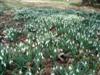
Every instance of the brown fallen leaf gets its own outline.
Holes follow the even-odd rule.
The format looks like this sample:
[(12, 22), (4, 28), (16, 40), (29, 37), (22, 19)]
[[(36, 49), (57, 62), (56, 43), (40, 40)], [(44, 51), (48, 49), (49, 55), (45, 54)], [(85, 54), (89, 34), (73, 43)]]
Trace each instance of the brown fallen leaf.
[(31, 62), (27, 62), (26, 64), (27, 68), (32, 69), (34, 62), (33, 61)]
[(12, 75), (12, 71), (10, 70), (6, 70), (4, 74), (5, 75)]
[(52, 62), (50, 58), (46, 59), (45, 58), (43, 62), (44, 64), (44, 68), (40, 71), (40, 75), (51, 75), (52, 67)]
[(70, 64), (75, 60), (71, 57), (73, 56), (69, 53), (64, 53), (62, 52), (58, 54), (57, 59), (58, 63), (63, 64)]

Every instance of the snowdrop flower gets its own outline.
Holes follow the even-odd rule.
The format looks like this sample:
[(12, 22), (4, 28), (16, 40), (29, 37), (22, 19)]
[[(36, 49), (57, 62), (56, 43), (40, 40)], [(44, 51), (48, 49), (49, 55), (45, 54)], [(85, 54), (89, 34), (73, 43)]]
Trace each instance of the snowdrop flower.
[(52, 71), (51, 75), (55, 75)]
[(28, 39), (24, 40), (27, 42), (28, 42)]
[(99, 60), (100, 62), (100, 57)]
[(41, 70), (40, 66), (38, 69), (39, 70)]
[(71, 65), (68, 67), (70, 71), (71, 69), (72, 71), (72, 66)]
[(1, 61), (1, 64), (5, 67), (6, 67), (6, 63), (3, 61)]
[(100, 49), (96, 48), (97, 51)]
[(19, 44), (20, 47), (24, 45), (21, 41)]
[(36, 72), (36, 75), (40, 74), (39, 73), (38, 69)]
[(4, 56), (4, 50), (2, 48), (1, 52), (1, 55)]
[(29, 68), (25, 75), (32, 75), (31, 70), (30, 68)]
[(67, 71), (65, 74), (66, 75), (68, 75)]
[(84, 63), (85, 67), (87, 65), (87, 61), (85, 61)]
[(77, 35), (80, 36), (80, 33), (78, 31)]
[(29, 71), (28, 73), (27, 71), (25, 75), (31, 75), (33, 74)]
[(10, 59), (9, 64), (13, 63), (13, 60), (11, 60)]
[(33, 49), (35, 46), (33, 43), (32, 45)]
[(3, 58), (4, 57), (0, 56), (0, 60), (3, 60)]
[(76, 41), (72, 41), (72, 44), (76, 43), (74, 42)]
[(42, 52), (39, 52), (39, 55), (42, 56), (43, 56)]
[(61, 65), (60, 68), (61, 71), (63, 69)]
[(75, 73), (72, 74), (75, 75)]
[(58, 66), (54, 67), (57, 69), (58, 69)]
[(56, 70), (56, 67), (53, 67), (53, 70)]
[(51, 58), (54, 56), (50, 55), (50, 59)]
[(71, 40), (67, 40), (66, 43), (69, 43), (70, 41)]
[(29, 54), (28, 50), (26, 53), (27, 57)]
[(47, 44), (51, 41), (49, 40), (44, 43)]
[(26, 51), (26, 48), (22, 48), (21, 51), (24, 52)]
[(7, 50), (9, 47), (9, 45), (6, 45)]
[(38, 57), (37, 62), (39, 62), (39, 58)]
[(97, 53), (97, 57), (100, 57), (99, 53), (98, 55)]
[(80, 72), (78, 68), (77, 67), (76, 72), (80, 73), (78, 72)]
[(14, 47), (13, 51), (16, 52), (16, 49)]
[(30, 38), (28, 41), (29, 45), (31, 42)]
[(40, 55), (43, 60), (44, 58), (43, 53), (41, 52), (38, 54)]
[(87, 42), (90, 44), (92, 44), (92, 41)]
[(55, 48), (54, 50), (55, 54), (57, 51)]
[(22, 74), (22, 70), (19, 70), (19, 74), (21, 75)]

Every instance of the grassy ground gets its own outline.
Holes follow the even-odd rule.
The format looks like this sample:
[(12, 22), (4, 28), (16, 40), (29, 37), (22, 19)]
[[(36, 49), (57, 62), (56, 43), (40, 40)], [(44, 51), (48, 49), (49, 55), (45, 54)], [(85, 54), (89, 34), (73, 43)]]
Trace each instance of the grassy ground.
[[(20, 0), (22, 1), (14, 0), (15, 1), (11, 0), (4, 0), (4, 1), (8, 6), (12, 7), (16, 7), (20, 6), (18, 7), (27, 6), (31, 6), (35, 7), (33, 6), (42, 7), (53, 7), (58, 8), (56, 7), (60, 8), (64, 8), (70, 5), (71, 2), (64, 0)], [(77, 3), (78, 3), (78, 2), (77, 1)], [(76, 4), (76, 3), (75, 2), (75, 4)]]

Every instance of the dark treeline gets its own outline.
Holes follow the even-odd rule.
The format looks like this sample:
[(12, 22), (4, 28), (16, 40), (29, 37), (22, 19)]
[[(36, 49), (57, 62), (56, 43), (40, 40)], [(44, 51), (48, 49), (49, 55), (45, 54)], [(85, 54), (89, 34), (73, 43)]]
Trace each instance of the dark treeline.
[(100, 4), (100, 0), (82, 0), (82, 4), (85, 5), (89, 5), (93, 6), (97, 4)]

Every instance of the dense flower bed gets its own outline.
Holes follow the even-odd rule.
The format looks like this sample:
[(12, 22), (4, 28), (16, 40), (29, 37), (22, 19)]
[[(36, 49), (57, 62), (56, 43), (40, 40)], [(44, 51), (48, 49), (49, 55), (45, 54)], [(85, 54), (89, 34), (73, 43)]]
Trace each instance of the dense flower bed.
[(8, 27), (10, 28), (5, 27), (5, 29), (0, 34), (0, 75), (96, 75), (100, 69), (100, 20), (100, 14), (95, 12), (87, 13), (79, 11), (71, 10), (65, 10), (49, 9), (45, 8), (45, 9), (22, 8), (20, 9), (13, 9), (14, 13), (13, 20), (20, 22), (20, 21), (24, 23), (25, 24), (22, 28), (18, 28)]

